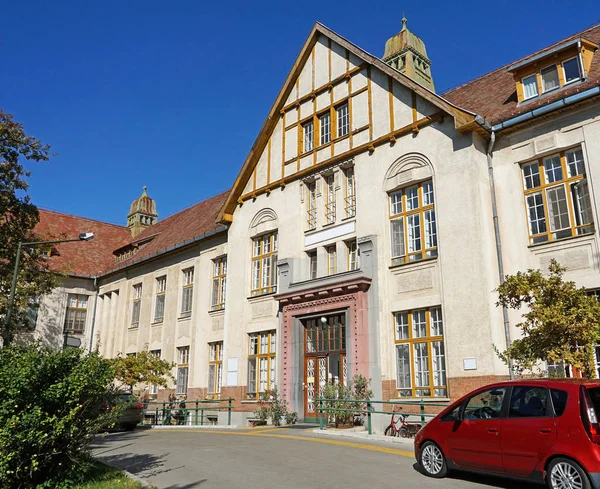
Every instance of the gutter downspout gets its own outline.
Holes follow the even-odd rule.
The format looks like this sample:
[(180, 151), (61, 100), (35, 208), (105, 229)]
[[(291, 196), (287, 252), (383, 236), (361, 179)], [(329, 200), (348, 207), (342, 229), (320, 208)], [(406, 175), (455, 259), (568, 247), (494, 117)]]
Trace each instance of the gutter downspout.
[(91, 353), (93, 345), (94, 332), (96, 316), (97, 307), (97, 303), (99, 292), (99, 288), (97, 282), (97, 277), (94, 277), (94, 284), (95, 292), (94, 305), (92, 319), (89, 343), (89, 350)]
[[(502, 249), (498, 215), (494, 177), (492, 158), (493, 147), (495, 143), (496, 135), (493, 129), (487, 151), (487, 156), (488, 170), (490, 185), (495, 239), (499, 279), (500, 284), (504, 283), (504, 273)], [(510, 326), (507, 307), (503, 305), (502, 307), (506, 345), (507, 349), (511, 343), (510, 330)], [(514, 380), (513, 362), (509, 360), (509, 369), (510, 379)]]

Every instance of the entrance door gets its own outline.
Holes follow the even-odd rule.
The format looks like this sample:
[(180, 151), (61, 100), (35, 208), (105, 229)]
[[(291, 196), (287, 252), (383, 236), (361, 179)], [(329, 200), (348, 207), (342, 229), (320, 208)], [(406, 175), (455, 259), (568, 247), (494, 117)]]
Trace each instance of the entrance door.
[(325, 322), (320, 318), (312, 318), (305, 321), (304, 364), (304, 406), (305, 422), (318, 422), (318, 407), (317, 400), (321, 395), (327, 383), (338, 383), (347, 384), (347, 369), (345, 343), (346, 339), (345, 324), (345, 315), (324, 316)]

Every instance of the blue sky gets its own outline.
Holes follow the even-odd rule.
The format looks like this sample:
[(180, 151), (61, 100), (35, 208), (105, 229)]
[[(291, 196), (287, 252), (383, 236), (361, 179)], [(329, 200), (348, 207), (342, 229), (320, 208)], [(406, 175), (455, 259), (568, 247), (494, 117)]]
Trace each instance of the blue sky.
[(50, 144), (57, 155), (48, 163), (26, 165), (32, 172), (29, 195), (37, 206), (124, 225), (130, 204), (146, 184), (149, 195), (156, 199), (160, 219), (230, 187), (314, 22), (319, 21), (374, 55), (382, 56), (385, 41), (400, 30), (402, 14), (407, 15), (409, 28), (425, 41), (438, 94), (599, 22), (600, 4), (549, 0), (481, 2), (395, 2), (347, 0), (343, 2), (241, 2), (104, 0), (100, 2), (24, 1), (3, 3), (0, 36), (3, 69), (0, 78), (0, 107), (25, 125), (26, 132)]

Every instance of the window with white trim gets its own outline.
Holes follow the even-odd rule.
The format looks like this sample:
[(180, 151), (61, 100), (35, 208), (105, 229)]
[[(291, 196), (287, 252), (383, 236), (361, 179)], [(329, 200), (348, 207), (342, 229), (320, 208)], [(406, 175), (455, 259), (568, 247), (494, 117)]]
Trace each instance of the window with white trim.
[[(154, 399), (157, 397), (158, 393), (158, 387), (160, 387), (156, 384), (150, 384), (149, 387), (149, 392), (150, 398)], [(160, 360), (161, 356), (161, 350), (152, 350), (148, 353), (155, 359)]]
[(325, 176), (326, 192), (325, 212), (326, 220), (326, 224), (334, 224), (336, 220), (336, 213), (335, 190), (335, 176), (332, 174)]
[(346, 102), (336, 108), (337, 118), (337, 137), (341, 137), (347, 135), (349, 131), (349, 122), (348, 103)]
[(395, 322), (395, 345), (396, 351), (397, 391), (398, 397), (447, 397), (447, 386), (442, 314), (440, 306), (426, 309), (398, 312), (394, 314)]
[(317, 262), (317, 252), (318, 251), (315, 250), (307, 252), (307, 254), (309, 262), (309, 280), (313, 280), (317, 278)]
[(264, 332), (249, 334), (248, 378), (248, 382), (247, 393), (249, 398), (256, 398), (259, 394), (271, 390), (276, 384), (276, 341), (277, 339), (275, 331), (268, 331)]
[(67, 306), (65, 320), (64, 331), (69, 332), (76, 332), (80, 333), (84, 331), (87, 313), (88, 295), (68, 294)]
[(559, 87), (559, 83), (558, 70), (556, 65), (552, 65), (543, 69), (540, 71), (542, 83), (542, 92), (547, 92), (555, 89)]
[(308, 152), (313, 150), (314, 144), (314, 124), (312, 120), (310, 120), (302, 125), (303, 131), (303, 148), (304, 152)]
[(155, 304), (154, 323), (163, 322), (164, 318), (165, 303), (166, 283), (166, 276), (156, 278), (156, 291)]
[(315, 181), (306, 183), (307, 194), (307, 229), (312, 230), (316, 229), (317, 223), (317, 217), (316, 194), (316, 182)]
[(332, 275), (337, 273), (337, 254), (336, 245), (326, 247), (327, 259), (327, 265), (328, 275)]
[(356, 197), (355, 178), (354, 167), (350, 167), (344, 170), (345, 184), (345, 209), (347, 218), (354, 217), (356, 214)]
[(320, 144), (323, 145), (329, 143), (331, 139), (331, 126), (330, 122), (331, 118), (329, 111), (319, 117), (320, 131)]
[(193, 300), (194, 280), (194, 267), (182, 270), (183, 277), (182, 294), (181, 313), (181, 317), (187, 317), (191, 316)]
[(209, 343), (209, 369), (208, 390), (208, 394), (216, 397), (221, 392), (222, 374), (223, 348), (223, 341), (219, 342)]
[(227, 265), (227, 257), (225, 256), (220, 258), (213, 260), (213, 269), (212, 290), (211, 311), (224, 309), (226, 297), (226, 287)]
[(359, 257), (357, 243), (356, 239), (346, 242), (348, 261), (348, 270), (351, 271), (357, 270), (360, 268), (359, 263)]
[(190, 346), (177, 347), (177, 375), (176, 394), (180, 396), (187, 395), (188, 383), (189, 370)]
[(575, 236), (592, 233), (594, 230), (591, 201), (583, 156), (582, 148), (576, 148), (520, 165), (521, 166), (526, 209), (528, 218), (530, 243), (535, 244)]
[(437, 236), (433, 186), (430, 180), (392, 192), (389, 196), (390, 205), (391, 247), (392, 265), (396, 265), (420, 260), (437, 256)]
[(253, 239), (252, 274), (252, 286), (251, 295), (255, 296), (275, 292), (277, 284), (277, 271), (276, 267), (278, 246), (278, 235), (276, 231)]
[(131, 328), (138, 327), (140, 318), (140, 314), (142, 293), (142, 284), (137, 284), (133, 286), (133, 294), (132, 311)]
[(562, 62), (563, 75), (565, 84), (581, 79), (581, 71), (578, 57), (575, 57)]

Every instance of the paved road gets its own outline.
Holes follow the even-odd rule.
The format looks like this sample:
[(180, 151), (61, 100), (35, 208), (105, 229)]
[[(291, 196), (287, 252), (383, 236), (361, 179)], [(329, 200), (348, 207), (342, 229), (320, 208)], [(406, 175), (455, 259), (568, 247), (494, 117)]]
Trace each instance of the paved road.
[(125, 469), (162, 489), (306, 489), (361, 488), (384, 489), (388, 488), (417, 489), (538, 489), (543, 486), (478, 475), (458, 475), (442, 480), (429, 479), (418, 472), (409, 445), (315, 435), (308, 430), (270, 427), (263, 429), (228, 431), (212, 431), (138, 430), (134, 432), (109, 434), (99, 438), (94, 449), (94, 455), (106, 463)]

